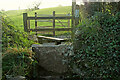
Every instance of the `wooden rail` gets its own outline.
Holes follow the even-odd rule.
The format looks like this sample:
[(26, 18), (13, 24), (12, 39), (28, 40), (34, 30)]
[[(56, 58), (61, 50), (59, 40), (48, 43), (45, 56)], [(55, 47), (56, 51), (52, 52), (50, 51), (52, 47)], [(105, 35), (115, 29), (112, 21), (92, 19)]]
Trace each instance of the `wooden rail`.
[(38, 42), (42, 44), (44, 39), (47, 40), (49, 41), (47, 42), (55, 42), (56, 46), (57, 45), (61, 44), (61, 42), (65, 42), (69, 40), (65, 39), (57, 38), (51, 37), (40, 36), (36, 37), (38, 38)]
[[(67, 17), (37, 17), (36, 19), (54, 19), (52, 18), (59, 19), (71, 19), (73, 17), (69, 16), (65, 16)], [(35, 20), (35, 18), (36, 17), (27, 17), (27, 20)]]
[(69, 28), (54, 28), (56, 29), (52, 28), (41, 28), (39, 29), (28, 29), (31, 31), (71, 31), (73, 29)]

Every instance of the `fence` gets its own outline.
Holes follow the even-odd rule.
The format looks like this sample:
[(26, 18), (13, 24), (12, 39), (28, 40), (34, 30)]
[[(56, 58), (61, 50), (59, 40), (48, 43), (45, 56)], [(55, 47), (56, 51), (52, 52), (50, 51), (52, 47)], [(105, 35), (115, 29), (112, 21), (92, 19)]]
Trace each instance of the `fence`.
[[(39, 18), (36, 12), (35, 15), (35, 17), (29, 17), (28, 18), (27, 13), (23, 13), (23, 17), (24, 27), (24, 31), (28, 32), (32, 31), (36, 32), (36, 36), (37, 34), (37, 32), (40, 31), (52, 31), (53, 32), (53, 36), (55, 36), (55, 31), (70, 31), (71, 30), (70, 23), (70, 19), (72, 19), (72, 15), (71, 17), (70, 14), (66, 15), (60, 14), (55, 14), (55, 11), (53, 11), (53, 15), (51, 15), (47, 17), (41, 17), (43, 16), (42, 14)], [(46, 26), (46, 28), (38, 27), (37, 23), (38, 21), (43, 22), (52, 22), (52, 26)], [(30, 24), (30, 20), (35, 20), (35, 29), (31, 29)], [(66, 28), (58, 28), (54, 27), (56, 26), (55, 24), (57, 19), (58, 23), (59, 23), (64, 27)], [(69, 21), (67, 22), (62, 22), (58, 19), (67, 20)], [(68, 27), (67, 27), (62, 23), (68, 23)], [(53, 27), (51, 28), (47, 28), (48, 27)], [(60, 25), (56, 25), (58, 26), (60, 26)]]

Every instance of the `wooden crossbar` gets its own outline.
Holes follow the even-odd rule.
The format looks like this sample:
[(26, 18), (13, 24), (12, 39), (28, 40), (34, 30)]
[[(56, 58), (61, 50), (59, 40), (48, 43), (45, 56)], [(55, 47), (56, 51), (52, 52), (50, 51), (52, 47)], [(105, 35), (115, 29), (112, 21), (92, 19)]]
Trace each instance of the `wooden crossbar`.
[(52, 26), (38, 26), (38, 28), (45, 27), (43, 28), (50, 27), (54, 27)]
[(29, 29), (29, 31), (54, 31), (52, 30), (59, 31), (69, 31), (73, 29), (71, 28), (54, 28), (56, 29), (50, 28), (41, 28), (37, 29)]
[(56, 45), (61, 44), (61, 42), (64, 42), (68, 40), (58, 38), (50, 37), (40, 36), (36, 37), (38, 38), (38, 42), (42, 44), (43, 43), (43, 39), (50, 40), (53, 42), (55, 42)]
[[(72, 17), (71, 16), (67, 16), (65, 17), (37, 17), (37, 19), (54, 19), (52, 18), (59, 19), (72, 19)], [(27, 17), (27, 20), (35, 20), (35, 17)]]
[(54, 22), (51, 20), (38, 20), (36, 21), (43, 22)]

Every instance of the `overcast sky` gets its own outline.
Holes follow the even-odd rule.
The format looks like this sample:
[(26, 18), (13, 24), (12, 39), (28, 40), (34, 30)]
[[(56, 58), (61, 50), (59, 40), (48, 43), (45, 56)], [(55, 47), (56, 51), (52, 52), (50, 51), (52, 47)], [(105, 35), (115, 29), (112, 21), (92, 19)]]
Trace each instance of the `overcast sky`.
[[(18, 10), (20, 8), (21, 9), (25, 9), (29, 7), (32, 7), (34, 2), (38, 2), (41, 0), (0, 0), (0, 11), (1, 9), (8, 10)], [(42, 5), (41, 3), (40, 8), (54, 7), (60, 5), (64, 6), (68, 6), (72, 5), (72, 0), (42, 0)], [(79, 1), (81, 0), (76, 1), (78, 2), (79, 4), (80, 2), (77, 1)]]
[[(46, 8), (51, 7), (55, 7), (59, 5), (66, 6), (71, 6), (72, 4), (72, 0), (0, 0), (0, 11), (2, 9), (7, 10), (11, 10), (26, 9), (32, 7), (34, 2), (38, 2), (41, 1), (42, 3), (39, 8)], [(77, 1), (77, 5), (78, 4), (82, 3), (82, 1), (91, 1), (89, 2), (93, 1), (91, 2), (98, 1), (115, 1), (113, 0), (75, 0)], [(120, 0), (116, 0), (116, 1), (120, 1)]]

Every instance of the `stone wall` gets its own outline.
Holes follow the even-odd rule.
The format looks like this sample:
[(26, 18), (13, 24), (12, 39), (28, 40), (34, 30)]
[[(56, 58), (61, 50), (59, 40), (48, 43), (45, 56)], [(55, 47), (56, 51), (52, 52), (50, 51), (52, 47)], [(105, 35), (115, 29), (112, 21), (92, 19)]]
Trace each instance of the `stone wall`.
[(32, 45), (32, 49), (35, 53), (35, 56), (38, 61), (40, 66), (45, 68), (46, 70), (51, 71), (57, 73), (63, 73), (67, 71), (67, 64), (64, 56), (63, 55), (66, 51), (67, 53), (67, 46), (65, 44), (55, 45), (54, 44), (50, 45), (43, 45), (45, 44), (41, 45), (36, 44)]

